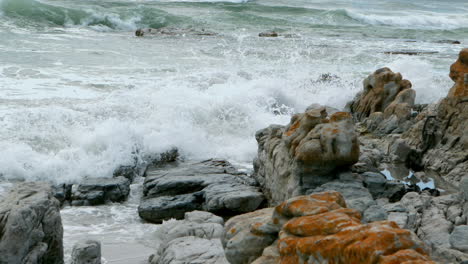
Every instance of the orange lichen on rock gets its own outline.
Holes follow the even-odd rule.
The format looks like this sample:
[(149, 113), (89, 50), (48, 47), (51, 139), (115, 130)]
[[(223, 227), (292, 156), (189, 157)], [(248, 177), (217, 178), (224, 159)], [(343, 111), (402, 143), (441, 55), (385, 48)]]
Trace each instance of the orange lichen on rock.
[[(357, 210), (344, 208), (329, 212), (312, 216), (297, 217), (289, 221), (283, 226), (283, 230), (291, 234), (301, 237), (323, 235), (331, 235), (339, 232), (348, 227), (361, 225), (360, 218), (360, 214)], [(354, 216), (359, 216), (359, 218), (355, 218)]]
[(336, 112), (330, 116), (330, 122), (337, 122), (348, 119), (352, 119), (352, 115), (348, 112)]
[(337, 192), (324, 192), (324, 193), (312, 195), (301, 196), (293, 198), (281, 204), (275, 208), (275, 212), (282, 216), (291, 217), (305, 216), (310, 215), (314, 215), (326, 212), (344, 207), (346, 207), (346, 204), (341, 194)]
[(459, 58), (455, 63), (451, 65), (449, 77), (455, 82), (455, 85), (451, 88), (449, 92), (448, 97), (463, 97), (468, 96), (468, 48), (464, 48), (459, 54)]
[[(404, 249), (406, 250), (401, 250), (391, 255), (381, 257), (379, 263), (382, 264), (435, 264), (435, 262), (431, 261), (429, 257), (420, 253), (419, 253), (412, 249)], [(404, 260), (404, 262), (401, 261)]]
[[(256, 264), (276, 263), (285, 264), (314, 263), (343, 264), (435, 264), (427, 255), (424, 244), (416, 238), (411, 231), (400, 228), (395, 222), (389, 221), (374, 222), (367, 224), (361, 224), (361, 215), (357, 210), (346, 208), (346, 204), (341, 194), (333, 191), (319, 193), (292, 198), (275, 207), (271, 220), (251, 224), (249, 231), (251, 235), (243, 237), (243, 241), (234, 241), (241, 245), (252, 242), (259, 243), (258, 237), (274, 236), (275, 242), (270, 242), (269, 247), (276, 248), (275, 254), (256, 255)], [(250, 248), (242, 250), (233, 251), (233, 256), (240, 254), (249, 254)]]
[(303, 262), (308, 263), (315, 263), (314, 260), (327, 260), (331, 263), (341, 264), (354, 263), (370, 264), (375, 263), (379, 263), (381, 256), (390, 255), (402, 249), (413, 249), (420, 253), (424, 254), (422, 247), (412, 240), (411, 234), (409, 230), (400, 229), (396, 223), (387, 221), (383, 221), (364, 225), (355, 226), (350, 228), (346, 228), (338, 233), (324, 237), (320, 236), (314, 236), (298, 239), (296, 246), (297, 255), (301, 256)]

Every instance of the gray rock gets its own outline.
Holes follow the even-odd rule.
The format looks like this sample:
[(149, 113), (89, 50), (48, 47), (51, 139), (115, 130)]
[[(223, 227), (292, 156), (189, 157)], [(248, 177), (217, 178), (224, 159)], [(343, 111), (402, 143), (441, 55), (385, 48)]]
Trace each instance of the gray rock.
[(465, 201), (468, 201), (468, 176), (463, 178), (462, 179), (460, 183), (460, 190), (462, 194)]
[(406, 188), (404, 183), (395, 181), (388, 181), (385, 185), (385, 187), (383, 193), (381, 193), (380, 197), (383, 198), (388, 198), (390, 202), (395, 202), (400, 200), (406, 193)]
[(148, 170), (143, 189), (144, 197), (141, 202), (139, 208), (139, 213), (142, 218), (148, 221), (158, 223), (171, 218), (182, 219), (185, 212), (189, 212), (195, 210), (203, 210), (226, 215), (232, 215), (252, 211), (258, 208), (265, 199), (259, 188), (255, 186), (257, 183), (254, 179), (242, 174), (235, 169), (232, 165), (225, 161), (212, 159), (200, 162), (192, 162), (178, 163), (173, 166), (160, 167), (153, 167)]
[(59, 264), (63, 263), (63, 247), (62, 243), (63, 235), (63, 229), (60, 214), (60, 203), (55, 197), (52, 189), (47, 183), (32, 182), (16, 184), (10, 191), (0, 202), (0, 264), (7, 264), (18, 263), (29, 264), (43, 263), (52, 264)]
[(380, 206), (376, 205), (373, 205), (371, 206), (365, 210), (363, 217), (363, 220), (368, 223), (370, 222), (386, 220), (388, 217), (388, 215), (386, 211)]
[(196, 237), (185, 237), (172, 240), (168, 244), (164, 246), (163, 253), (159, 257), (153, 256), (150, 263), (153, 264), (175, 264), (196, 263), (203, 264), (201, 263), (212, 264), (229, 264), (224, 255), (224, 252), (221, 243), (219, 239), (204, 239)]
[(454, 248), (463, 252), (468, 253), (468, 225), (459, 225), (461, 226), (456, 226), (453, 231), (450, 235), (450, 245)]
[(384, 191), (387, 180), (384, 175), (380, 173), (372, 172), (366, 172), (362, 174), (361, 174), (363, 178), (364, 186), (368, 188), (374, 199), (381, 198), (381, 195)]
[(185, 213), (185, 220), (172, 220), (163, 223), (155, 233), (156, 241), (159, 241), (156, 253), (150, 257), (150, 263), (157, 264), (167, 263), (168, 264), (199, 263), (228, 263), (224, 255), (224, 251), (222, 247), (221, 240), (224, 234), (223, 226), (221, 225), (222, 221), (219, 217), (207, 212), (197, 211)]
[(189, 212), (185, 213), (184, 219), (187, 221), (191, 222), (200, 223), (216, 223), (222, 225), (224, 225), (224, 219), (220, 217), (208, 212), (202, 211), (191, 211), (193, 212)]
[(73, 246), (72, 255), (72, 260), (71, 264), (101, 264), (101, 246), (100, 242), (93, 240), (88, 240), (86, 241), (82, 241), (78, 242)]
[(138, 213), (141, 218), (147, 221), (155, 223), (162, 223), (163, 220), (167, 220), (173, 218), (178, 219), (182, 219), (186, 213), (195, 210), (201, 210), (203, 201), (202, 193), (196, 193), (194, 194), (188, 194), (173, 196), (166, 196), (142, 199), (138, 208)]
[(126, 200), (129, 194), (130, 190), (130, 181), (124, 177), (120, 176), (115, 178), (92, 178), (84, 179), (81, 183), (72, 185), (72, 191), (71, 195), (72, 205), (96, 205), (103, 204), (107, 202), (121, 202)]

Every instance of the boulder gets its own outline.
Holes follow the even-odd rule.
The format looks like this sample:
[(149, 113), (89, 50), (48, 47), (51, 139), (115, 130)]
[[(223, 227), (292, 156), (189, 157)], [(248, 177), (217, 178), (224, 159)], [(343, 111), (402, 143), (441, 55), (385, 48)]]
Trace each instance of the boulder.
[(78, 242), (73, 246), (72, 255), (72, 259), (71, 264), (101, 264), (101, 245), (99, 241), (91, 240), (82, 241)]
[(54, 196), (52, 188), (47, 183), (33, 182), (16, 184), (0, 202), (0, 264), (7, 264), (16, 263), (33, 264), (38, 263), (59, 264), (63, 263), (63, 230), (60, 213), (60, 203)]
[(455, 85), (451, 88), (449, 92), (448, 97), (464, 97), (468, 96), (468, 47), (460, 51), (458, 59), (455, 63), (451, 65), (450, 69), (450, 73), (449, 75), (451, 79), (455, 82)]
[(412, 109), (414, 105), (416, 93), (411, 89), (412, 85), (410, 81), (403, 79), (401, 73), (395, 73), (388, 68), (381, 68), (376, 71), (365, 79), (363, 83), (364, 89), (355, 97), (353, 101), (349, 102), (346, 107), (347, 111), (351, 112), (356, 121), (362, 122), (361, 126), (363, 127), (361, 132), (367, 131), (381, 134), (398, 133), (404, 132), (411, 124), (410, 120), (412, 115)]
[(85, 205), (96, 205), (103, 204), (107, 202), (121, 202), (126, 200), (130, 192), (130, 180), (124, 177), (120, 176), (115, 178), (90, 178), (84, 179), (81, 183), (72, 185), (71, 196), (71, 204), (76, 206)]
[(258, 144), (258, 155), (254, 162), (254, 176), (260, 184), (270, 203), (274, 205), (286, 199), (303, 194), (325, 183), (338, 178), (338, 172), (347, 169), (359, 159), (359, 145), (350, 113), (340, 112), (329, 114), (326, 107), (314, 105), (308, 108), (305, 113), (293, 115), (288, 126), (273, 125), (257, 132), (256, 137)]
[(222, 218), (207, 212), (193, 211), (185, 214), (185, 220), (173, 220), (164, 222), (156, 232), (155, 235), (158, 241), (157, 250), (150, 258), (150, 263), (157, 264), (171, 264), (194, 263), (224, 263), (228, 263), (225, 257), (221, 242), (224, 231), (222, 224), (223, 222)]
[(255, 180), (237, 171), (232, 165), (225, 161), (221, 160), (208, 160), (200, 162), (185, 162), (169, 166), (162, 166), (152, 167), (148, 169), (143, 187), (143, 192), (144, 196), (138, 209), (140, 217), (148, 221), (156, 223), (160, 223), (171, 218), (182, 219), (185, 213), (195, 210), (202, 210), (229, 216), (252, 211), (258, 208), (264, 202), (264, 196), (260, 191)]
[[(225, 228), (226, 254), (230, 263), (235, 264), (254, 263), (258, 264), (275, 263), (335, 263), (339, 264), (352, 263), (406, 263), (435, 264), (428, 255), (426, 246), (412, 232), (400, 228), (392, 221), (380, 221), (367, 224), (361, 224), (361, 215), (357, 210), (346, 208), (346, 203), (344, 198), (340, 193), (331, 191), (296, 197), (290, 199), (273, 208), (265, 209), (261, 212), (255, 212), (239, 216), (234, 225), (227, 223)], [(237, 244), (235, 254), (228, 254), (233, 248), (231, 243)], [(247, 223), (243, 219), (251, 219), (258, 218)], [(266, 241), (262, 245), (260, 241)], [(271, 215), (271, 220), (267, 217)]]
[(468, 253), (468, 225), (459, 225), (461, 226), (456, 226), (450, 235), (450, 245), (455, 249), (459, 250), (463, 252)]

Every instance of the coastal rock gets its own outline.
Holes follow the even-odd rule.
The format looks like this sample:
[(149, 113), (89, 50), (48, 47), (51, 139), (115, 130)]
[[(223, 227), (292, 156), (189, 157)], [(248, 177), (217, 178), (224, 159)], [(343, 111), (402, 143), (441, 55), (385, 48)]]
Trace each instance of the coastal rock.
[(185, 220), (173, 220), (164, 222), (156, 232), (155, 235), (159, 242), (156, 253), (150, 257), (150, 263), (157, 264), (206, 263), (228, 263), (225, 257), (221, 242), (224, 230), (222, 226), (223, 222), (222, 218), (207, 212), (196, 211), (185, 214)]
[(101, 264), (101, 245), (99, 241), (91, 240), (83, 241), (77, 243), (73, 246), (72, 255), (72, 260), (71, 264)]
[(255, 133), (258, 144), (258, 155), (254, 163), (254, 176), (260, 184), (270, 203), (274, 205), (286, 199), (302, 194), (336, 178), (339, 170), (345, 170), (358, 161), (359, 155), (359, 145), (350, 113), (340, 112), (329, 114), (326, 107), (314, 105), (308, 108), (305, 113), (293, 115), (288, 126), (272, 125)]
[[(339, 192), (323, 192), (305, 196), (294, 197), (274, 208), (264, 209), (261, 213), (257, 211), (246, 215), (237, 216), (237, 225), (226, 225), (225, 229), (227, 242), (226, 247), (226, 255), (231, 264), (254, 263), (258, 264), (273, 263), (360, 263), (403, 263), (407, 262), (434, 264), (428, 256), (425, 245), (410, 231), (401, 229), (393, 222), (383, 221), (366, 224), (361, 224), (361, 215), (357, 210), (346, 208), (346, 201)], [(263, 251), (258, 248), (254, 252), (262, 252), (262, 256), (255, 259), (251, 249), (252, 239), (258, 239), (270, 237), (269, 245), (256, 243), (257, 247), (264, 247)], [(229, 255), (229, 245), (233, 239), (237, 245), (235, 254)], [(258, 221), (253, 220), (248, 223), (242, 223), (244, 219), (253, 219), (256, 215)], [(277, 240), (274, 244), (271, 239)], [(266, 218), (271, 214), (271, 219)], [(232, 236), (231, 232), (237, 234)]]
[(124, 177), (120, 176), (115, 178), (92, 178), (84, 179), (81, 183), (72, 185), (71, 198), (71, 204), (76, 206), (85, 205), (96, 205), (103, 204), (107, 202), (121, 202), (126, 200), (129, 194), (130, 190), (130, 180)]
[(46, 183), (35, 182), (19, 183), (12, 188), (8, 194), (0, 201), (0, 264), (22, 263), (29, 264), (42, 263), (59, 264), (63, 263), (63, 247), (62, 243), (63, 235), (63, 230), (60, 213), (60, 203), (54, 196), (52, 188)]
[(451, 66), (450, 76), (456, 83), (449, 93), (448, 96), (432, 107), (427, 108), (416, 117), (417, 123), (401, 136), (412, 149), (407, 162), (412, 167), (419, 170), (424, 169), (437, 172), (448, 182), (457, 186), (468, 170), (468, 161), (465, 156), (468, 150), (468, 114), (468, 102), (467, 97), (468, 88), (459, 85), (465, 81), (465, 76), (468, 72), (468, 49), (464, 49), (460, 53), (458, 60)]
[(224, 215), (233, 215), (252, 211), (258, 208), (264, 200), (264, 196), (255, 185), (257, 185), (254, 179), (240, 173), (228, 162), (220, 160), (207, 160), (200, 162), (187, 162), (164, 167), (153, 167), (148, 170), (143, 189), (144, 196), (138, 209), (140, 217), (148, 221), (158, 223), (172, 218), (181, 219), (184, 217), (184, 213), (196, 210), (203, 210)]
[(135, 32), (135, 36), (139, 37), (148, 36), (158, 36), (156, 35), (165, 36), (183, 36), (187, 35), (198, 36), (216, 36), (217, 34), (213, 32), (207, 31), (204, 29), (182, 28), (164, 27), (162, 28), (147, 28), (137, 29)]
[(460, 51), (458, 59), (455, 63), (451, 65), (450, 69), (450, 73), (449, 75), (451, 79), (456, 83), (449, 92), (448, 97), (463, 97), (468, 96), (468, 47)]
[(453, 248), (459, 250), (463, 252), (468, 253), (468, 226), (466, 225), (459, 225), (461, 226), (456, 226), (450, 236), (450, 243)]
[(395, 73), (388, 68), (381, 68), (376, 71), (365, 79), (363, 83), (364, 89), (352, 101), (347, 104), (346, 110), (350, 111), (357, 122), (362, 122), (361, 126), (363, 126), (365, 131), (377, 132), (385, 134), (394, 133), (400, 133), (406, 130), (411, 124), (410, 119), (415, 100), (416, 92), (411, 89), (412, 85), (410, 81), (403, 79), (401, 73)]
[(259, 33), (259, 35), (257, 36), (262, 37), (277, 37), (280, 35), (277, 32), (273, 31), (268, 31), (264, 32)]

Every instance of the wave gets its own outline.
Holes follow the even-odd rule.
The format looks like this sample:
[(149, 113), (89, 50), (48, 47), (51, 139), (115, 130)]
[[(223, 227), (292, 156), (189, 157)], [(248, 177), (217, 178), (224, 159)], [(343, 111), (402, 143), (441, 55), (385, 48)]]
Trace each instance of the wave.
[(155, 8), (147, 8), (141, 5), (133, 4), (112, 7), (106, 6), (106, 2), (100, 5), (86, 6), (85, 8), (79, 7), (66, 7), (33, 0), (0, 0), (0, 15), (15, 19), (22, 25), (40, 25), (61, 26), (70, 27), (75, 26), (90, 27), (96, 29), (134, 30), (140, 27), (152, 27), (157, 28), (166, 26), (178, 22), (181, 18)]
[(356, 20), (365, 24), (376, 25), (392, 26), (404, 28), (438, 29), (445, 29), (449, 30), (467, 28), (468, 26), (468, 15), (464, 14), (459, 14), (427, 13), (410, 13), (412, 14), (404, 13), (391, 15), (371, 14), (372, 13), (364, 14), (356, 11), (348, 10), (344, 10), (345, 14), (351, 18)]

